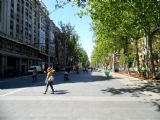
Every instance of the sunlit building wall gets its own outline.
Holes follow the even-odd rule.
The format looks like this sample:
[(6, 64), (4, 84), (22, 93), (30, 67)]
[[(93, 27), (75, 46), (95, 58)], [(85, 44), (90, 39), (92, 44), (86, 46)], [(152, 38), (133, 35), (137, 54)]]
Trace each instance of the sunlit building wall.
[[(26, 74), (27, 68), (31, 65), (38, 65), (47, 64), (48, 62), (48, 49), (46, 41), (46, 18), (49, 14), (44, 4), (38, 0), (0, 0), (0, 69), (0, 76), (4, 76), (9, 73), (22, 74)], [(50, 38), (53, 38), (53, 34), (52, 37)]]

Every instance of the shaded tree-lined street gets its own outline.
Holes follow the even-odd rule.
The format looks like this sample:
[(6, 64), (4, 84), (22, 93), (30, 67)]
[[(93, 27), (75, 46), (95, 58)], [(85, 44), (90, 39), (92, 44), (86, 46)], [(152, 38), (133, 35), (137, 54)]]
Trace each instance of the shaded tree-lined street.
[(1, 90), (0, 95), (0, 114), (0, 119), (4, 120), (13, 119), (11, 120), (30, 119), (36, 119), (40, 120), (43, 119), (52, 120), (50, 119), (62, 120), (66, 119), (67, 120), (90, 120), (88, 119), (97, 120), (104, 120), (108, 119), (121, 120), (121, 119), (128, 120), (159, 120), (160, 118), (159, 111), (160, 113), (160, 97), (159, 93), (160, 89), (157, 87), (152, 85), (148, 85), (146, 81), (142, 81), (137, 79), (113, 73), (110, 77), (106, 79), (102, 72), (83, 73), (77, 74), (74, 72), (70, 72), (70, 80), (66, 82), (63, 81), (63, 72), (57, 72), (55, 76), (54, 89), (55, 87), (55, 94), (50, 94), (51, 90), (45, 95), (43, 93), (45, 89), (44, 78), (46, 77), (43, 74), (39, 75), (38, 79), (35, 83), (31, 83), (31, 76), (16, 78), (13, 80), (4, 81), (0, 82), (0, 86)]
[[(0, 0), (0, 120), (26, 120), (30, 119), (35, 120), (95, 120), (160, 120), (160, 84), (158, 83), (160, 78), (160, 21), (160, 0), (155, 0), (153, 2), (143, 1), (128, 1), (102, 0), (98, 1), (76, 0), (56, 0), (54, 4), (46, 0), (47, 6), (40, 0)], [(50, 18), (52, 13), (59, 9), (63, 9), (68, 4), (78, 7), (80, 13), (75, 13), (80, 17), (89, 15), (92, 20), (90, 25), (93, 32), (93, 40), (94, 44), (91, 57), (87, 55), (88, 51), (83, 48), (81, 41), (89, 41), (89, 33), (84, 33), (89, 23), (87, 19), (84, 21), (88, 24), (82, 25), (77, 22), (75, 26), (80, 26), (83, 33), (82, 37), (86, 37), (81, 40), (75, 28), (77, 28), (71, 24), (77, 21), (75, 18), (71, 18), (71, 23), (65, 23), (65, 19), (59, 23), (59, 27), (55, 24), (53, 19), (56, 15)], [(72, 10), (67, 10), (70, 14), (66, 15), (64, 12), (57, 17), (65, 16), (69, 17)], [(52, 87), (53, 73), (52, 67), (56, 71), (54, 75), (54, 91)], [(45, 83), (51, 86), (52, 90), (47, 91)], [(47, 8), (51, 5), (55, 9), (51, 12)], [(91, 47), (91, 43), (87, 43), (87, 49)], [(132, 75), (139, 78), (130, 77), (126, 75)], [(43, 74), (38, 74), (38, 79), (36, 80), (38, 71)], [(31, 80), (33, 76), (36, 81)], [(34, 71), (29, 71), (30, 67)], [(69, 73), (69, 80), (67, 79)], [(128, 73), (122, 74), (119, 73)]]

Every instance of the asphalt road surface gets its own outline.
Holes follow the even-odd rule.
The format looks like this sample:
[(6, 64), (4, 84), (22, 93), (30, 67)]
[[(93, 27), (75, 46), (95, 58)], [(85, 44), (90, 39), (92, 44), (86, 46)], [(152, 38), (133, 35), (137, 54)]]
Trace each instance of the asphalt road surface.
[(55, 79), (54, 84), (55, 94), (51, 94), (51, 90), (49, 87), (47, 94), (43, 94), (45, 90), (45, 82), (44, 84), (45, 74), (40, 74), (37, 81), (33, 83), (31, 76), (27, 76), (15, 78), (7, 80), (0, 81), (0, 120), (160, 120), (160, 104), (159, 93), (155, 91), (159, 88), (152, 89), (148, 86), (139, 86), (136, 79), (127, 77), (116, 74), (111, 74), (110, 78), (106, 78), (101, 72), (90, 72), (86, 73), (81, 71), (79, 75), (74, 72), (70, 72), (69, 81), (63, 81), (63, 72), (57, 72), (55, 75)]

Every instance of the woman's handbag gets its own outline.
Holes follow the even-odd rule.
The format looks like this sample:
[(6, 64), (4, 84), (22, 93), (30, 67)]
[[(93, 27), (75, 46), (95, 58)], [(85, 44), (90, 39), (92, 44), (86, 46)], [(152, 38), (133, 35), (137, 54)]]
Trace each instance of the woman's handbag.
[(54, 78), (55, 77), (51, 76), (45, 80), (46, 85), (48, 82), (53, 82)]
[(54, 78), (55, 77), (51, 76), (48, 78), (48, 82), (53, 82)]

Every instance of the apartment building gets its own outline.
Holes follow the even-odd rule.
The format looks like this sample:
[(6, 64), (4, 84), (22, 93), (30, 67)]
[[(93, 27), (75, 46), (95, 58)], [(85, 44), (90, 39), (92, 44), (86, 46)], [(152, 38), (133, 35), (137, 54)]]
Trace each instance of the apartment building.
[[(55, 40), (54, 39), (54, 33), (49, 31), (50, 35), (46, 34), (47, 22), (48, 16), (49, 14), (45, 6), (41, 1), (37, 0), (0, 0), (0, 76), (5, 76), (11, 74), (25, 74), (27, 70), (30, 65), (39, 65), (43, 66), (47, 64), (48, 64), (49, 61), (53, 62), (53, 60), (49, 60), (52, 58), (54, 51), (54, 41), (52, 45), (48, 45), (49, 41), (46, 40), (48, 39), (51, 41)], [(48, 52), (49, 47), (52, 52)], [(47, 55), (50, 53), (52, 55)]]
[(52, 20), (49, 20), (49, 32), (47, 33), (49, 33), (48, 37), (49, 35), (48, 42), (48, 52), (49, 58), (48, 56), (49, 60), (48, 58), (48, 63), (50, 63), (50, 66), (54, 66), (55, 64), (55, 34), (54, 30), (56, 26), (55, 25)]

